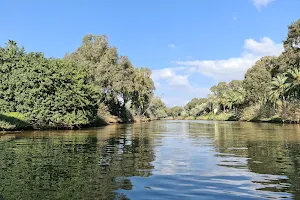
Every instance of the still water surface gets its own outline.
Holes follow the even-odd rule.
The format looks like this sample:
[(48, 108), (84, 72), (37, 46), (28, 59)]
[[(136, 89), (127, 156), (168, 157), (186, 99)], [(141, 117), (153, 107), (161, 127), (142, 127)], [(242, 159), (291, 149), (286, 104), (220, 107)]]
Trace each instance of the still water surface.
[(267, 199), (300, 199), (300, 125), (282, 125), (232, 122), (194, 121), (155, 121), (150, 123), (119, 125), (114, 125), (96, 129), (73, 131), (53, 131), (12, 133), (0, 135), (0, 199), (130, 199)]

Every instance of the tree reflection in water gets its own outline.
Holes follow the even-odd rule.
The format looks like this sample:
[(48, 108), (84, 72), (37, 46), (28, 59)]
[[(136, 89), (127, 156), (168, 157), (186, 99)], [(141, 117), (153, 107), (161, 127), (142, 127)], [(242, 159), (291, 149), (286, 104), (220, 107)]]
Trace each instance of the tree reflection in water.
[(0, 193), (7, 199), (117, 199), (127, 199), (124, 195), (114, 192), (118, 189), (130, 190), (133, 186), (127, 177), (136, 176), (151, 176), (151, 169), (154, 167), (150, 164), (154, 160), (153, 143), (153, 139), (147, 130), (151, 130), (151, 124), (141, 124), (139, 125), (128, 125), (110, 126), (97, 130), (67, 131), (53, 131), (20, 133), (4, 135), (0, 145)]
[(262, 176), (256, 176), (252, 182), (262, 185), (257, 190), (277, 192), (288, 192), (293, 194), (295, 199), (300, 199), (300, 134), (300, 125), (283, 125), (275, 124), (253, 123), (225, 122), (212, 122), (210, 123), (191, 123), (189, 131), (191, 133), (191, 137), (195, 137), (199, 136), (198, 131), (205, 132), (213, 139), (216, 152), (220, 152), (215, 155), (222, 158), (219, 165), (221, 166), (240, 169), (247, 169), (254, 173), (264, 175)]

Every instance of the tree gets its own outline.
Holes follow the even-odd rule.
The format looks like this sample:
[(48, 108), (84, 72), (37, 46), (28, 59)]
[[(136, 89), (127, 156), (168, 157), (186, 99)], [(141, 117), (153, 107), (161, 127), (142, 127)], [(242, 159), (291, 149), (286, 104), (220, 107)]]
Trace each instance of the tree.
[(300, 98), (300, 69), (299, 69), (295, 68), (297, 69), (292, 69), (288, 70), (288, 74), (289, 78), (288, 80), (290, 83), (290, 87), (288, 89), (290, 94), (297, 98)]
[(243, 87), (243, 82), (239, 80), (233, 80), (228, 84), (229, 88), (225, 95), (227, 104), (228, 107), (232, 109), (234, 107), (236, 108), (244, 103), (246, 94), (246, 92)]
[(173, 118), (179, 117), (184, 109), (183, 108), (179, 106), (174, 106), (176, 107), (171, 108), (171, 114)]
[(119, 56), (116, 48), (109, 45), (106, 35), (99, 36), (93, 35), (88, 35), (83, 38), (81, 46), (73, 53), (65, 56), (65, 59), (74, 61), (87, 68), (90, 73), (90, 80), (100, 88), (101, 97), (100, 101), (105, 103), (104, 104), (108, 107), (111, 114), (119, 117), (123, 115), (127, 112), (125, 106), (127, 102), (130, 102), (136, 113), (140, 116), (144, 115), (150, 103), (155, 87), (151, 77), (151, 71), (147, 68), (134, 68), (129, 59), (124, 56)]
[(206, 103), (201, 103), (203, 104), (199, 104), (194, 107), (190, 112), (190, 115), (196, 117), (204, 113), (208, 108), (208, 104)]
[(226, 92), (227, 92), (229, 88), (226, 82), (219, 82), (218, 85), (211, 87), (211, 89), (210, 89), (213, 93), (219, 100), (220, 105), (223, 109), (224, 113), (225, 111), (227, 102), (226, 101)]
[(190, 111), (198, 105), (199, 105), (206, 102), (208, 100), (205, 98), (194, 98), (184, 106), (185, 110), (189, 111), (188, 112)]
[(287, 52), (290, 48), (291, 49), (299, 51), (300, 43), (300, 19), (295, 22), (289, 25), (288, 30), (288, 34), (286, 40), (284, 42), (284, 47)]
[(282, 112), (284, 115), (286, 104), (285, 106), (286, 95), (288, 91), (290, 88), (291, 84), (289, 83), (287, 83), (288, 78), (284, 75), (279, 75), (276, 77), (274, 77), (271, 83), (272, 85), (270, 93), (270, 97), (269, 97), (272, 102), (275, 102), (280, 99), (282, 102)]
[(155, 88), (154, 83), (151, 78), (151, 70), (147, 68), (142, 68), (140, 69), (136, 68), (135, 71), (133, 80), (134, 90), (132, 99), (133, 103), (133, 104), (137, 110), (139, 116), (143, 116), (145, 113), (150, 104), (151, 100), (153, 97)]
[(284, 51), (279, 57), (279, 72), (282, 73), (286, 73), (289, 69), (300, 68), (300, 19), (288, 26), (288, 34), (286, 39), (284, 42)]
[(166, 107), (165, 103), (160, 99), (162, 98), (157, 97), (153, 97), (151, 100), (151, 102), (148, 108), (149, 112), (149, 115), (153, 115), (156, 118), (164, 118), (168, 116), (166, 111)]
[(269, 93), (272, 79), (272, 75), (270, 71), (267, 69), (270, 68), (267, 64), (270, 58), (263, 58), (261, 59), (255, 63), (255, 65), (248, 70), (245, 75), (245, 78), (243, 82), (243, 87), (246, 91), (246, 95), (245, 100), (251, 104), (254, 104), (265, 100), (267, 94)]
[(62, 127), (67, 128), (89, 124), (95, 120), (99, 95), (97, 87), (88, 82), (88, 73), (84, 68), (80, 67), (71, 61), (56, 59), (46, 59), (42, 53), (26, 53), (24, 49), (20, 49), (15, 42), (9, 41), (6, 47), (1, 51), (0, 76), (0, 93), (1, 105), (0, 112), (6, 113), (15, 112), (25, 114), (29, 119), (33, 126), (42, 127)]

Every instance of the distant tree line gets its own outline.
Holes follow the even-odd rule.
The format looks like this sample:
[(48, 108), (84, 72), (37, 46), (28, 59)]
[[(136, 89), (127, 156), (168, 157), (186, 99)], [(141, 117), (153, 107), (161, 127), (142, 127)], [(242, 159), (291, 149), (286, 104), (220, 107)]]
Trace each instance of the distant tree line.
[(246, 72), (244, 80), (234, 80), (228, 83), (221, 82), (211, 88), (211, 94), (206, 98), (195, 98), (183, 107), (174, 107), (167, 110), (167, 114), (173, 118), (190, 119), (209, 119), (232, 120), (261, 121), (281, 121), (300, 122), (300, 19), (288, 26), (288, 34), (284, 44), (284, 51), (279, 57), (273, 57), (267, 56), (262, 58), (258, 61)]
[(118, 55), (117, 48), (109, 45), (108, 41), (106, 36), (87, 35), (83, 38), (81, 46), (74, 52), (66, 55), (63, 59), (47, 58), (41, 53), (32, 52), (28, 53), (22, 48), (18, 47), (15, 41), (9, 40), (5, 47), (0, 48), (0, 129), (16, 129), (28, 126), (38, 128), (71, 128), (96, 125), (109, 122), (128, 122), (143, 119), (162, 117), (166, 116), (164, 103), (159, 99), (153, 96), (155, 88), (151, 76), (151, 71), (147, 68), (135, 68), (127, 57)]

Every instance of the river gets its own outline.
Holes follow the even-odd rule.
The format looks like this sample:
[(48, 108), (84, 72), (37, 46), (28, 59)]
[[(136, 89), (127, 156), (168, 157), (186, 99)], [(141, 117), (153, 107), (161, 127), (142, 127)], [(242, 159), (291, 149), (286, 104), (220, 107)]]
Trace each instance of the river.
[(263, 124), (257, 123), (204, 121), (166, 121), (162, 120), (145, 123), (112, 125), (101, 128), (71, 131), (41, 131), (10, 133), (0, 135), (0, 199), (12, 200), (19, 199), (144, 199), (251, 199), (300, 199), (300, 125)]

